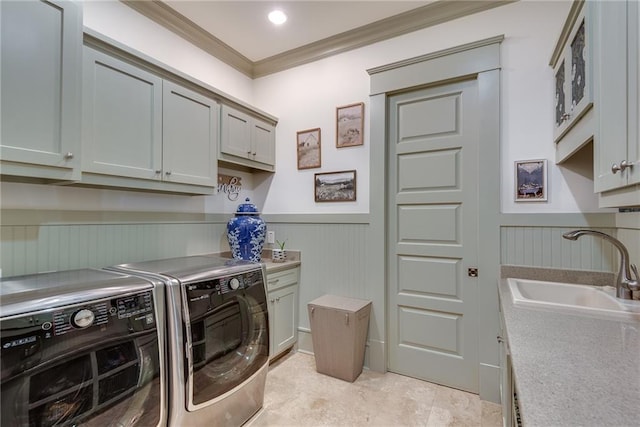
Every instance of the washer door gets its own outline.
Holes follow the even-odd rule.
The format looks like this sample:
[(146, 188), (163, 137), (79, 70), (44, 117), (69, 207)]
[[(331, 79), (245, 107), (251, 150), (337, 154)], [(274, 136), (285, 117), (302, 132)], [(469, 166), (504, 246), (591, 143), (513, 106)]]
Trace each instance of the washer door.
[(212, 309), (204, 316), (192, 321), (190, 325), (191, 335), (189, 366), (188, 393), (190, 397), (188, 409), (193, 410), (210, 403), (217, 398), (232, 390), (246, 381), (268, 362), (269, 343), (266, 298), (263, 286), (253, 286), (221, 295), (211, 296)]

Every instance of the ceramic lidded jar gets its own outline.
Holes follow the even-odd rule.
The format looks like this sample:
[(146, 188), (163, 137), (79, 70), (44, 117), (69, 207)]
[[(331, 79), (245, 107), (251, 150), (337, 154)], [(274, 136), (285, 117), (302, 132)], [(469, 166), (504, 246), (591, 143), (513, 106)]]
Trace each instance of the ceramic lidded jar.
[(227, 237), (232, 253), (233, 259), (247, 260), (257, 262), (261, 262), (261, 253), (264, 245), (266, 234), (266, 224), (260, 216), (258, 211), (255, 205), (251, 203), (248, 197), (244, 203), (239, 205), (234, 217), (227, 222)]

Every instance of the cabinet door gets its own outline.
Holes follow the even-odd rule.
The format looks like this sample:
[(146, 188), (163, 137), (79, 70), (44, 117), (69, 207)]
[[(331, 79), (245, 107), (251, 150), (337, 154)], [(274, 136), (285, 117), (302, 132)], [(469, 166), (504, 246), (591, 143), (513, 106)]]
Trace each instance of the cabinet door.
[[(640, 4), (636, 1), (631, 1), (628, 5), (628, 62), (629, 72), (628, 103), (628, 113), (627, 115), (629, 122), (628, 128), (627, 153), (625, 158), (628, 163), (633, 163), (633, 167), (626, 169), (622, 174), (627, 174), (627, 185), (640, 184)], [(619, 165), (623, 157), (617, 160)], [(636, 190), (640, 193), (640, 188)]]
[(576, 125), (593, 105), (593, 12), (590, 4), (581, 3), (581, 8), (573, 23), (564, 48), (562, 56), (554, 70), (555, 86), (554, 140), (558, 142), (572, 127)]
[(231, 155), (247, 159), (251, 153), (251, 131), (250, 116), (223, 104), (222, 109), (222, 115), (221, 124), (222, 128), (221, 137), (221, 152)]
[(275, 164), (275, 127), (265, 122), (254, 119), (251, 126), (252, 132), (251, 138), (252, 142), (252, 160), (272, 166)]
[(157, 76), (91, 48), (84, 47), (83, 122), (83, 172), (89, 172), (126, 177), (161, 180), (162, 167), (162, 80)]
[(191, 184), (210, 186), (217, 186), (217, 149), (219, 110), (217, 102), (185, 88), (164, 80), (163, 85), (163, 180)]
[(272, 309), (270, 315), (270, 338), (270, 356), (273, 357), (295, 344), (297, 340), (298, 284), (285, 287), (269, 293), (269, 299)]
[[(77, 4), (63, 1), (1, 1), (0, 5), (1, 77), (1, 136), (0, 157), (3, 162), (2, 174), (28, 175), (36, 177), (59, 179), (78, 179), (80, 175), (80, 135), (82, 16), (80, 8)], [(26, 170), (28, 164), (46, 166), (41, 169), (34, 168)], [(18, 163), (7, 165), (8, 161)]]
[(627, 184), (627, 174), (618, 172), (614, 174), (611, 167), (627, 157), (628, 118), (627, 103), (627, 4), (623, 2), (594, 2), (596, 20), (595, 24), (596, 38), (596, 62), (596, 97), (595, 101), (598, 109), (598, 119), (599, 133), (594, 145), (595, 179), (594, 186), (597, 193), (617, 188)]

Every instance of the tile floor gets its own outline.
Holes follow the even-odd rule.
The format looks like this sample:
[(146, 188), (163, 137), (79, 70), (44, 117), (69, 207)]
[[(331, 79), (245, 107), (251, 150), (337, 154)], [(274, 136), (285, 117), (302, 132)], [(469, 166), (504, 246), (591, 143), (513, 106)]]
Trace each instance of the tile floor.
[(352, 383), (317, 373), (313, 355), (297, 352), (293, 352), (271, 365), (267, 379), (263, 409), (250, 423), (250, 427), (291, 426), (390, 426), (479, 426), (502, 426), (501, 407), (497, 404), (481, 401), (477, 395), (391, 373), (383, 374), (366, 370)]

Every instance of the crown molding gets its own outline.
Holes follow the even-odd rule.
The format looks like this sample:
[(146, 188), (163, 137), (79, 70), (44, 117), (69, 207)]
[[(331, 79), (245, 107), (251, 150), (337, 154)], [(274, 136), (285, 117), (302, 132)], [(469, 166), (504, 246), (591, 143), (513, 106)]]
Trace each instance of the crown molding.
[(355, 49), (452, 20), (515, 2), (519, 0), (439, 0), (429, 4), (331, 37), (254, 62), (244, 56), (159, 0), (144, 1), (128, 0), (120, 0), (125, 4), (246, 75), (254, 79)]
[(441, 0), (429, 4), (334, 36), (258, 61), (254, 63), (254, 78), (260, 77), (351, 50), (459, 18), (500, 6), (512, 3), (518, 0), (448, 1)]
[(161, 1), (157, 0), (144, 1), (134, 0), (119, 0), (124, 4), (188, 41), (194, 45), (239, 71), (248, 76), (253, 78), (253, 62), (234, 49), (173, 9)]

